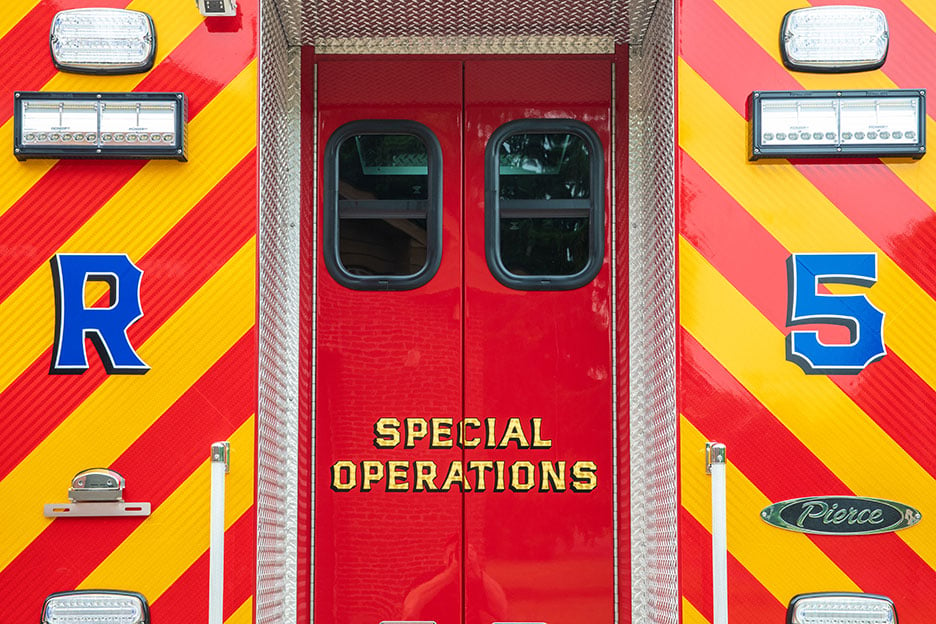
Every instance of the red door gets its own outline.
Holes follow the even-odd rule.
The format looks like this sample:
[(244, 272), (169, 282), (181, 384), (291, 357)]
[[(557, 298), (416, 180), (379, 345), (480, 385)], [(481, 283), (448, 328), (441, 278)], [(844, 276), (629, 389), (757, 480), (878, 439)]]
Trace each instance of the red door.
[(510, 622), (612, 622), (615, 602), (615, 435), (610, 246), (611, 62), (596, 59), (472, 60), (347, 59), (317, 60), (318, 209), (315, 384), (314, 605), (316, 621), (367, 624), (414, 621), (444, 624)]

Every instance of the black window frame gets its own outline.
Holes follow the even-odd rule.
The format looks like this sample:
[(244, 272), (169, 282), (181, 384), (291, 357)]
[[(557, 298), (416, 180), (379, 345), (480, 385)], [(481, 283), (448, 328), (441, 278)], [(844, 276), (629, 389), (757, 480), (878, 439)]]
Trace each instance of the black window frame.
[[(354, 290), (385, 291), (411, 290), (423, 286), (433, 278), (441, 264), (442, 246), (442, 214), (443, 160), (441, 146), (435, 134), (424, 124), (412, 120), (396, 119), (366, 119), (348, 122), (334, 131), (326, 143), (323, 160), (323, 256), (328, 273), (341, 285)], [(419, 202), (408, 200), (348, 200), (344, 202), (338, 200), (339, 172), (339, 149), (345, 141), (362, 135), (404, 135), (415, 136), (423, 142), (427, 152), (426, 246), (426, 263), (418, 272), (406, 275), (358, 275), (347, 271), (340, 259), (340, 224), (342, 212), (351, 213), (352, 218), (403, 218), (412, 217)]]
[[(604, 150), (596, 131), (584, 122), (571, 119), (518, 119), (502, 125), (492, 133), (485, 150), (485, 253), (489, 269), (494, 277), (503, 285), (516, 290), (540, 291), (553, 290), (572, 290), (586, 285), (596, 277), (604, 263), (605, 240), (605, 179)], [(583, 139), (589, 152), (589, 178), (591, 191), (588, 199), (563, 200), (504, 200), (500, 198), (500, 177), (499, 154), (501, 146), (508, 137), (517, 134), (571, 134)], [(567, 275), (517, 275), (506, 268), (501, 257), (501, 218), (521, 215), (533, 218), (561, 218), (588, 215), (588, 260), (581, 271)]]

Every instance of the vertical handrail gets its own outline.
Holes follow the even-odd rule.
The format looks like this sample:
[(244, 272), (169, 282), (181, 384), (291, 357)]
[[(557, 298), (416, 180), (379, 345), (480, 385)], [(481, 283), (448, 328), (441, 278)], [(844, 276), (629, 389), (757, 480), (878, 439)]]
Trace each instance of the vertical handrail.
[(713, 624), (728, 624), (727, 598), (727, 500), (726, 467), (726, 449), (724, 444), (711, 442), (706, 444), (706, 454), (707, 472), (711, 475), (712, 529), (713, 608)]
[(229, 471), (230, 446), (228, 442), (217, 442), (211, 445), (211, 483), (210, 506), (209, 594), (208, 624), (223, 624), (224, 562), (225, 498), (225, 476)]

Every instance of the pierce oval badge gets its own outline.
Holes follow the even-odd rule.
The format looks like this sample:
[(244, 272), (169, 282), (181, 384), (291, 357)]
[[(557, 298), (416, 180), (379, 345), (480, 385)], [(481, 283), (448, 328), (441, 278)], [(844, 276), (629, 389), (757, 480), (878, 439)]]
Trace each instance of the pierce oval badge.
[(828, 535), (865, 535), (890, 532), (910, 527), (918, 523), (923, 516), (919, 511), (905, 504), (881, 499), (846, 496), (815, 496), (782, 501), (762, 509), (761, 518), (769, 524), (781, 528), (804, 533)]

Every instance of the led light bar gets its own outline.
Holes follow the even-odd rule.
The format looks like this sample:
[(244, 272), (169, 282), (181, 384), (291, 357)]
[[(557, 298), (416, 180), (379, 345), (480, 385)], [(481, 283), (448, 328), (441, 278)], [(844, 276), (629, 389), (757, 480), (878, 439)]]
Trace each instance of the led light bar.
[(889, 32), (886, 18), (883, 12), (876, 8), (853, 6), (825, 6), (799, 9), (788, 12), (784, 18), (781, 29), (781, 52), (785, 66), (795, 70), (813, 72), (841, 72), (869, 70), (881, 67), (885, 61), (889, 43)]
[(106, 93), (16, 92), (14, 118), (14, 155), (21, 160), (36, 158), (120, 158), (186, 160), (186, 99), (183, 93)]
[(751, 134), (750, 161), (765, 158), (800, 158), (842, 156), (910, 156), (920, 159), (925, 153), (925, 90), (889, 90), (885, 91), (844, 91), (754, 92), (749, 99)]
[(108, 590), (88, 590), (53, 593), (44, 600), (40, 624), (148, 624), (150, 620), (149, 608), (145, 598), (139, 593)]
[(894, 603), (888, 598), (878, 595), (854, 593), (817, 593), (796, 595), (788, 606), (786, 624), (897, 624), (898, 620)]
[(57, 70), (80, 73), (103, 74), (124, 74), (145, 72), (153, 66), (156, 49), (156, 37), (152, 18), (147, 13), (122, 9), (90, 8), (60, 11), (53, 19), (50, 34), (50, 47), (54, 64)]

